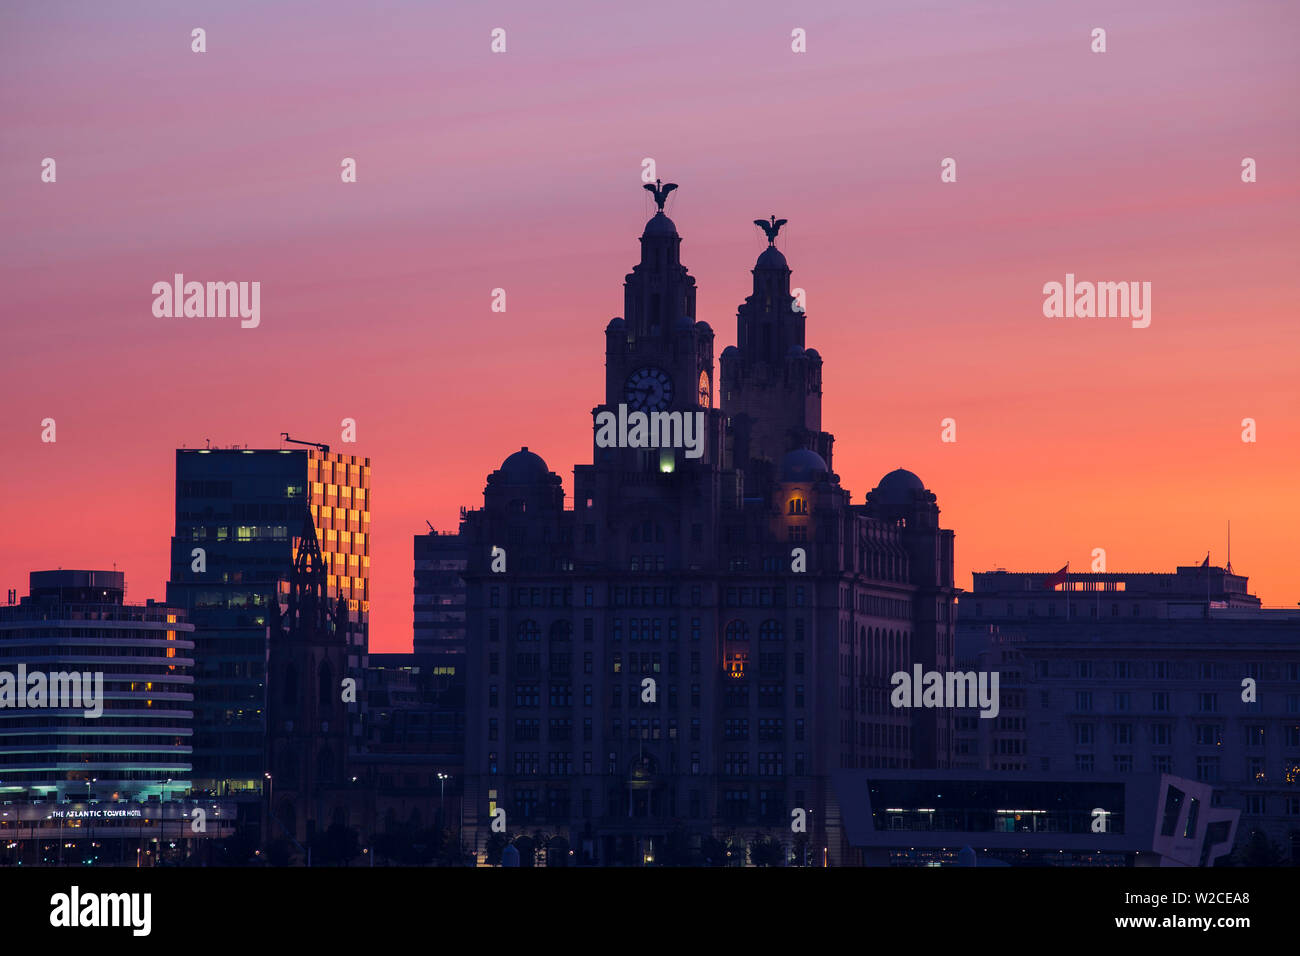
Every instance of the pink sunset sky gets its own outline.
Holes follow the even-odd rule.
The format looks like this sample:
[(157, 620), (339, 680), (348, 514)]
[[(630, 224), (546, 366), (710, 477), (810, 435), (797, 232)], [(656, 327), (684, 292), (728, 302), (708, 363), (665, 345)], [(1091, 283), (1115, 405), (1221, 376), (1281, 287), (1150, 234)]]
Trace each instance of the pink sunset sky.
[[(808, 299), (808, 342), (824, 356), (824, 427), (836, 434), (834, 469), (859, 502), (884, 473), (903, 465), (923, 477), (956, 535), (959, 587), (977, 570), (1087, 570), (1098, 546), (1115, 572), (1222, 560), (1231, 519), (1234, 567), (1269, 606), (1300, 602), (1300, 228), (1300, 7), (1286, 2), (918, 3), (804, 2), (522, 3), (51, 3), (0, 10), (0, 198), (4, 337), (0, 355), (0, 438), (6, 483), (1, 516), (0, 586), (26, 593), (27, 571), (58, 566), (125, 570), (131, 601), (164, 597), (174, 502), (174, 448), (212, 443), (276, 447), (282, 430), (373, 460), (372, 649), (410, 650), (413, 534), (454, 528), (460, 505), (480, 506), (485, 476), (522, 444), (541, 454), (572, 490), (572, 465), (590, 460), (590, 409), (603, 398), (603, 327), (622, 310), (622, 283), (653, 205), (640, 180), (643, 157), (680, 188), (668, 202), (717, 352), (735, 341), (735, 314), (765, 241), (753, 218), (788, 218), (779, 243)], [(261, 326), (242, 330), (237, 319), (154, 318), (151, 286), (180, 272), (190, 279), (260, 281)], [(1153, 320), (1044, 318), (1042, 286), (1069, 273), (1081, 280), (1151, 282)], [(357, 159), (358, 183), (340, 182), (342, 158)], [(357, 420), (357, 444), (340, 443), (342, 418)], [(942, 158), (957, 159), (957, 183), (940, 182)], [(940, 442), (942, 419), (956, 419), (957, 443)], [(507, 290), (508, 312), (490, 311), (492, 289)], [(207, 52), (191, 53), (192, 28), (206, 29)], [(57, 183), (40, 181), (44, 157), (57, 160)], [(57, 443), (41, 442), (42, 419), (57, 420)], [(1242, 158), (1257, 161), (1258, 182), (1242, 183)], [(793, 28), (807, 31), (807, 53), (791, 52)], [(1107, 30), (1107, 52), (1091, 52), (1093, 28)], [(489, 51), (495, 27), (506, 29), (506, 53)], [(1256, 420), (1258, 442), (1241, 441), (1243, 418)]]

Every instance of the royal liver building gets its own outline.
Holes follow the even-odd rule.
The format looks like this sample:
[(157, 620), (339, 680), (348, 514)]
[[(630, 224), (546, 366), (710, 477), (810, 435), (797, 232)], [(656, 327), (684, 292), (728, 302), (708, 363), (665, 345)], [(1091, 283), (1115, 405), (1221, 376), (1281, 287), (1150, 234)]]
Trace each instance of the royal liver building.
[[(537, 861), (629, 865), (743, 861), (758, 849), (773, 862), (851, 862), (830, 773), (841, 768), (930, 768), (950, 765), (951, 710), (890, 708), (890, 675), (900, 670), (953, 668), (953, 532), (941, 529), (935, 496), (910, 471), (892, 471), (858, 504), (833, 470), (833, 436), (821, 429), (822, 356), (805, 342), (807, 316), (791, 293), (791, 270), (776, 243), (782, 220), (759, 221), (770, 242), (753, 267), (753, 292), (737, 309), (737, 342), (715, 361), (713, 329), (695, 316), (695, 281), (680, 261), (682, 239), (663, 209), (672, 185), (654, 185), (658, 210), (640, 236), (640, 260), (624, 279), (624, 311), (605, 326), (605, 392), (593, 409), (593, 463), (574, 466), (572, 507), (566, 506), (561, 477), (528, 447), (511, 454), (487, 479), (483, 507), (466, 513), (460, 535), (467, 549), (467, 737), (464, 835), (484, 859), (510, 840)], [(603, 412), (632, 419), (680, 412), (703, 427), (702, 451), (644, 438), (595, 441)]]

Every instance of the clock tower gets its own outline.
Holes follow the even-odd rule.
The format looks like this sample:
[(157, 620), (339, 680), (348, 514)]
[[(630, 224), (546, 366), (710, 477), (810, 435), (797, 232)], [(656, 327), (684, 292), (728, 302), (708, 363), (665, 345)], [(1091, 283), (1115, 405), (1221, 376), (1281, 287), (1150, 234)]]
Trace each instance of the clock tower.
[(738, 344), (723, 350), (720, 364), (722, 391), (720, 406), (729, 418), (728, 433), (734, 465), (746, 473), (746, 488), (765, 488), (777, 477), (778, 465), (790, 451), (806, 449), (817, 453), (830, 469), (834, 437), (821, 429), (822, 360), (818, 351), (805, 345), (805, 316), (802, 306), (791, 296), (791, 268), (774, 242), (785, 221), (772, 216), (770, 222), (755, 220), (769, 238), (753, 269), (753, 292), (738, 309)]
[[(624, 279), (624, 316), (611, 319), (606, 328), (606, 382), (604, 403), (593, 410), (593, 416), (605, 410), (617, 413), (619, 405), (627, 405), (627, 412), (705, 412), (707, 435), (704, 461), (718, 462), (720, 445), (715, 439), (717, 415), (709, 412), (716, 408), (712, 329), (707, 323), (695, 321), (695, 281), (680, 261), (681, 239), (673, 222), (664, 213), (664, 204), (676, 185), (658, 183), (644, 187), (653, 193), (658, 208), (640, 236), (641, 260)], [(661, 457), (658, 451), (620, 450), (621, 467), (641, 470), (635, 463), (643, 461), (646, 467), (657, 471)], [(596, 463), (600, 462), (606, 449), (596, 448)]]

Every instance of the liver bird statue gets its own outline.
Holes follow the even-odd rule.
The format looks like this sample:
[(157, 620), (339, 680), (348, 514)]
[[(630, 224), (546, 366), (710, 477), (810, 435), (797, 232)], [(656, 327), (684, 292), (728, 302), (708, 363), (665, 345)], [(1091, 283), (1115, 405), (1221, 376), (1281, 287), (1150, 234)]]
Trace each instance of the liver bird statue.
[(759, 220), (754, 220), (754, 224), (763, 229), (769, 241), (769, 245), (774, 245), (774, 241), (782, 227), (789, 221), (785, 219), (777, 220), (774, 214), (769, 221)]
[(678, 188), (677, 184), (672, 183), (662, 184), (660, 180), (656, 180), (655, 184), (644, 183), (643, 188), (653, 193), (659, 212), (663, 211), (666, 200), (670, 192)]

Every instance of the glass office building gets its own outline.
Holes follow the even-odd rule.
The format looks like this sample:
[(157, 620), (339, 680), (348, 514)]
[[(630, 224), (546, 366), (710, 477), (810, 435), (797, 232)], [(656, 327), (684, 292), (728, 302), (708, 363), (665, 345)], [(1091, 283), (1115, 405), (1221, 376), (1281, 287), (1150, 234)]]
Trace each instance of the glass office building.
[(327, 567), (329, 593), (349, 602), (348, 667), (361, 668), (366, 654), (370, 563), (370, 459), (331, 453), (322, 448), (265, 450), (204, 448), (176, 451), (176, 522), (172, 544), (168, 602), (184, 609), (195, 629), (195, 702), (194, 793), (215, 796), (260, 790), (265, 768), (265, 681), (269, 603), (285, 593), (305, 510), (310, 513)]

